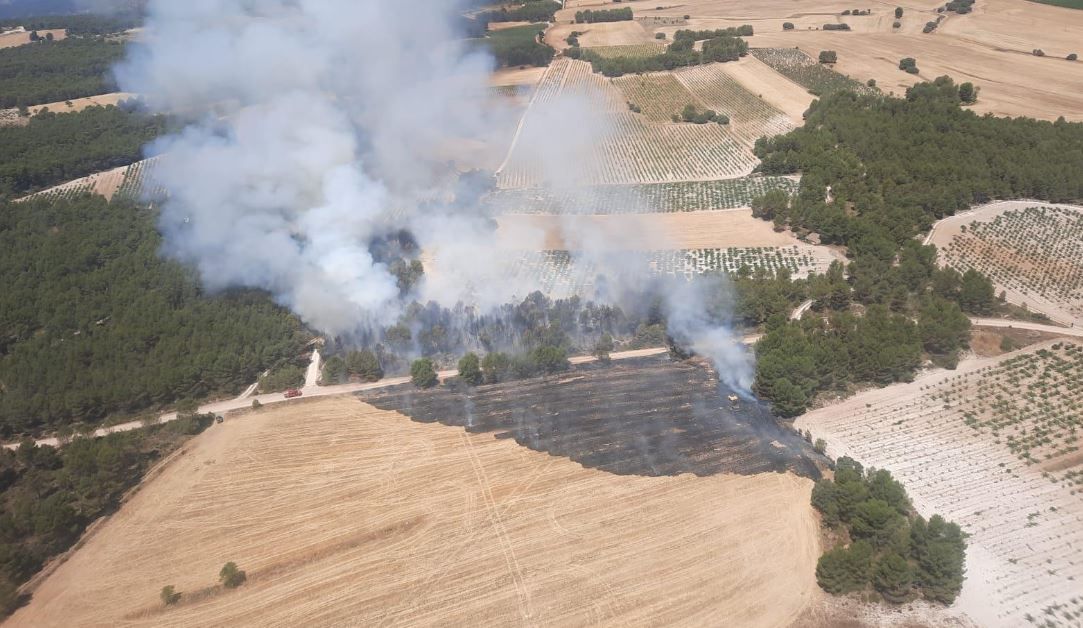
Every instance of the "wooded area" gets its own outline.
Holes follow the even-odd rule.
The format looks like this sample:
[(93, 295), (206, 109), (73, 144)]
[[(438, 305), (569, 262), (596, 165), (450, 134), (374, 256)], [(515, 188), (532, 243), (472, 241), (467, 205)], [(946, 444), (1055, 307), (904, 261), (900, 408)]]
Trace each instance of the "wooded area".
[(193, 272), (161, 258), (155, 211), (122, 202), (107, 203), (103, 198), (90, 196), (68, 200), (0, 204), (0, 336), (0, 436), (40, 431), (81, 423), (98, 423), (114, 414), (123, 415), (160, 408), (184, 398), (197, 398), (213, 393), (234, 394), (256, 380), (262, 371), (301, 354), (307, 337), (295, 316), (273, 304), (263, 292), (236, 291), (220, 295), (204, 295)]
[(41, 113), (32, 118), (27, 126), (0, 127), (0, 201), (16, 197), (98, 172), (133, 163), (142, 158), (144, 145), (162, 134), (166, 128), (166, 119), (161, 116), (151, 116), (110, 106), (106, 107), (93, 106), (76, 113)]
[(817, 581), (826, 592), (837, 594), (873, 589), (887, 602), (902, 603), (921, 597), (928, 601), (950, 605), (961, 590), (965, 569), (965, 535), (957, 525), (935, 514), (927, 521), (915, 513), (904, 487), (885, 470), (865, 470), (854, 460), (844, 457), (837, 460), (834, 480), (824, 479), (817, 482), (812, 494), (812, 504), (823, 516), (823, 522), (841, 537), (838, 545), (819, 558), (816, 573)]
[(0, 49), (0, 108), (14, 108), (62, 101), (113, 92), (117, 90), (111, 71), (112, 66), (123, 57), (126, 45), (100, 37), (86, 38), (73, 37), (60, 41), (42, 41), (27, 45)]

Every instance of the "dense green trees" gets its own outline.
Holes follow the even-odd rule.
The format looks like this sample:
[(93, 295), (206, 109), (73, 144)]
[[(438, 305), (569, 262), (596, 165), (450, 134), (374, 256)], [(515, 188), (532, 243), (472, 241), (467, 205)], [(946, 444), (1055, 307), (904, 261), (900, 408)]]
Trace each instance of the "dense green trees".
[(97, 172), (133, 163), (142, 157), (143, 146), (165, 131), (165, 118), (126, 111), (111, 106), (88, 108), (78, 113), (43, 113), (31, 118), (29, 125), (21, 127), (0, 127), (0, 201), (25, 194)]
[(860, 252), (891, 251), (930, 227), (934, 220), (989, 199), (1026, 197), (1059, 202), (1083, 199), (1083, 124), (976, 115), (959, 107), (959, 89), (945, 76), (932, 83), (922, 83), (909, 89), (905, 99), (837, 92), (813, 103), (805, 126), (786, 135), (757, 141), (756, 153), (763, 161), (758, 170), (771, 174), (803, 173), (802, 190), (783, 215), (783, 221), (799, 229), (818, 232), (825, 243), (843, 243)]
[(629, 21), (633, 20), (633, 13), (632, 8), (627, 8), (577, 11), (575, 15), (575, 23), (595, 23), (606, 22)]
[(812, 494), (812, 504), (822, 515), (825, 524), (838, 530), (839, 536), (853, 540), (848, 547), (839, 546), (828, 551), (820, 558), (816, 571), (817, 581), (824, 590), (834, 594), (865, 590), (871, 585), (885, 600), (894, 603), (906, 602), (920, 595), (927, 600), (950, 604), (961, 590), (965, 560), (965, 537), (957, 525), (945, 522), (940, 516), (934, 516), (927, 522), (914, 514), (904, 488), (884, 469), (866, 473), (857, 461), (844, 457), (837, 461), (834, 481), (827, 479), (817, 482)]
[(555, 54), (555, 50), (541, 41), (541, 34), (545, 28), (544, 24), (523, 26), (499, 30), (488, 34), (486, 38), (480, 41), (487, 46), (500, 66), (512, 66), (531, 65), (540, 67), (548, 65)]
[(111, 66), (123, 57), (125, 48), (123, 44), (100, 38), (71, 38), (61, 41), (41, 41), (36, 44), (0, 49), (0, 109), (63, 101), (117, 91), (110, 73)]
[(266, 375), (261, 378), (259, 382), (259, 391), (263, 393), (278, 392), (294, 388), (300, 388), (305, 383), (305, 368), (297, 364), (284, 364), (274, 368)]
[(0, 435), (39, 431), (79, 422), (97, 423), (112, 414), (128, 414), (215, 392), (236, 393), (255, 380), (264, 369), (302, 354), (305, 337), (298, 320), (259, 292), (235, 291), (215, 296), (204, 295), (193, 272), (161, 259), (155, 212), (120, 202), (108, 203), (99, 196), (61, 201), (34, 201), (0, 206), (0, 332)]

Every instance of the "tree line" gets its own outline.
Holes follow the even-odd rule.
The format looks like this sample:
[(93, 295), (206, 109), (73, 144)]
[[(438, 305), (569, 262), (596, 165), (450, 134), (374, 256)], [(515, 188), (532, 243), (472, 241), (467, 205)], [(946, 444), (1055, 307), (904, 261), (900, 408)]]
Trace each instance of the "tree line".
[(0, 108), (11, 108), (58, 102), (117, 91), (117, 86), (111, 74), (111, 67), (122, 58), (125, 52), (125, 44), (100, 37), (84, 38), (74, 37), (59, 41), (41, 39), (36, 44), (0, 49)]
[(113, 10), (108, 13), (98, 14), (83, 13), (63, 15), (44, 15), (0, 20), (0, 28), (12, 28), (21, 26), (29, 31), (66, 29), (68, 36), (89, 36), (115, 34), (141, 26), (144, 18), (141, 10), (133, 8), (126, 10)]
[[(661, 54), (645, 57), (631, 57), (627, 56), (605, 57), (587, 48), (582, 48), (574, 45), (564, 52), (569, 58), (584, 60), (591, 63), (593, 71), (609, 77), (617, 77), (629, 73), (638, 73), (671, 70), (681, 67), (717, 62), (733, 61), (748, 54), (748, 45), (740, 36), (752, 35), (753, 29), (748, 24), (739, 27), (709, 31), (678, 30), (672, 41)], [(695, 50), (696, 41), (703, 41), (702, 50)]]
[(162, 240), (156, 229), (156, 211), (124, 202), (109, 203), (97, 195), (57, 201), (38, 200), (0, 205), (0, 332), (0, 435), (35, 433), (82, 424), (97, 424), (109, 417), (155, 411), (183, 399), (203, 397), (213, 393), (235, 394), (257, 379), (264, 370), (299, 358), (308, 338), (298, 319), (260, 292), (237, 290), (215, 295), (204, 294), (193, 271), (158, 256)]
[(915, 513), (904, 487), (885, 470), (865, 470), (854, 460), (843, 456), (836, 463), (834, 480), (824, 479), (817, 482), (812, 493), (812, 504), (822, 514), (824, 523), (840, 535), (842, 542), (822, 555), (817, 564), (816, 575), (818, 584), (828, 593), (841, 594), (872, 589), (885, 601), (898, 604), (920, 598), (950, 606), (961, 590), (965, 569), (966, 536), (957, 525), (935, 514), (927, 521)]
[(595, 23), (625, 21), (631, 21), (633, 18), (633, 12), (631, 8), (627, 8), (577, 11), (575, 15), (575, 23)]
[(133, 163), (141, 158), (143, 146), (166, 131), (167, 122), (164, 116), (153, 116), (112, 106), (93, 106), (76, 113), (62, 113), (44, 112), (32, 117), (26, 126), (0, 127), (0, 200), (13, 198), (98, 172)]

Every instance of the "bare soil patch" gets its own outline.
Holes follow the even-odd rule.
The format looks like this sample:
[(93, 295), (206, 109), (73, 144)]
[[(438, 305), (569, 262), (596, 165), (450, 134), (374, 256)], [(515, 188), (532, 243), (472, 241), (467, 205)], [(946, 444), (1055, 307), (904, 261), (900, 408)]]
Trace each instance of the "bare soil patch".
[[(30, 38), (30, 31), (16, 31), (0, 33), (0, 49), (25, 45), (31, 43)], [(40, 37), (44, 38), (46, 35), (51, 33), (56, 41), (66, 39), (67, 34), (65, 29), (37, 30)]]
[[(819, 550), (817, 526), (809, 504), (811, 481), (787, 474), (650, 477), (619, 476), (525, 449), (508, 440), (439, 425), (421, 424), (350, 398), (336, 398), (233, 418), (193, 441), (187, 454), (150, 482), (38, 590), (31, 602), (8, 621), (13, 626), (129, 625), (136, 626), (329, 625), (621, 624), (707, 625), (724, 616), (742, 626), (787, 626), (816, 593), (813, 571)], [(248, 571), (248, 583), (230, 592), (215, 586), (218, 569), (229, 559)], [(172, 583), (183, 595), (179, 604), (166, 609), (157, 598), (160, 587)]]

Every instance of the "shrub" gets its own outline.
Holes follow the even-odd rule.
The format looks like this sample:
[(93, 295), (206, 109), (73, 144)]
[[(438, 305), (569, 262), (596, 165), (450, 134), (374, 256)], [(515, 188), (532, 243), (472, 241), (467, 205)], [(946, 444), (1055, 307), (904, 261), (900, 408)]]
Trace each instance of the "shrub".
[(876, 87), (877, 83), (875, 79), (870, 78), (865, 84), (869, 87)]
[(827, 24), (823, 25), (823, 30), (828, 31), (850, 31), (851, 29), (850, 24), (843, 24), (835, 23), (833, 24)]
[(830, 50), (820, 51), (818, 59), (821, 64), (833, 64), (837, 62), (837, 55), (836, 51)]
[(1071, 53), (1066, 56), (1066, 60), (1073, 61), (1077, 61), (1078, 57), (1077, 53)]
[(959, 87), (959, 98), (962, 103), (970, 104), (976, 102), (978, 91), (971, 82), (964, 82)]
[(789, 22), (784, 22), (782, 26), (784, 31), (785, 30), (794, 30), (795, 27), (793, 23)]
[(917, 74), (918, 70), (915, 58), (902, 58), (899, 63), (899, 69), (900, 69), (912, 74)]
[(923, 28), (923, 33), (928, 34), (933, 32), (937, 27), (939, 23), (931, 21), (926, 23), (926, 24)]
[(730, 119), (727, 115), (723, 114), (716, 114), (715, 122), (723, 126), (730, 124)]
[(471, 352), (462, 357), (458, 364), (459, 377), (469, 385), (475, 386), (483, 382), (483, 374), (480, 366), (480, 362), (479, 358), (476, 354)]
[(1045, 55), (1044, 51), (1041, 49), (1035, 49), (1033, 50), (1032, 51), (1032, 55), (1040, 57), (1044, 57)]
[[(896, 20), (900, 19), (903, 17), (904, 11), (902, 7), (897, 7), (894, 12), (894, 17), (895, 15)], [(895, 23), (898, 24), (898, 22)]]
[(161, 588), (160, 597), (164, 605), (168, 606), (176, 604), (181, 597), (181, 593), (175, 591), (175, 587), (172, 585), (168, 585)]
[(246, 582), (246, 572), (239, 569), (235, 563), (231, 561), (226, 563), (220, 571), (219, 578), (222, 584), (227, 588), (235, 588)]
[(251, 406), (252, 410), (257, 410), (261, 408), (262, 406), (261, 402), (257, 399), (253, 399)]
[(595, 345), (592, 353), (600, 362), (607, 363), (610, 361), (610, 354), (614, 348), (614, 342), (612, 336), (607, 333), (601, 336), (601, 337)]
[(411, 380), (414, 385), (420, 388), (430, 388), (434, 386), (438, 383), (438, 377), (431, 359), (427, 358), (421, 358), (414, 361), (411, 365)]
[(898, 21), (894, 21), (892, 25), (893, 28), (897, 29), (901, 27), (901, 22)]
[(655, 34), (655, 39), (660, 40), (664, 40), (666, 39), (666, 35), (664, 32), (660, 32)]

